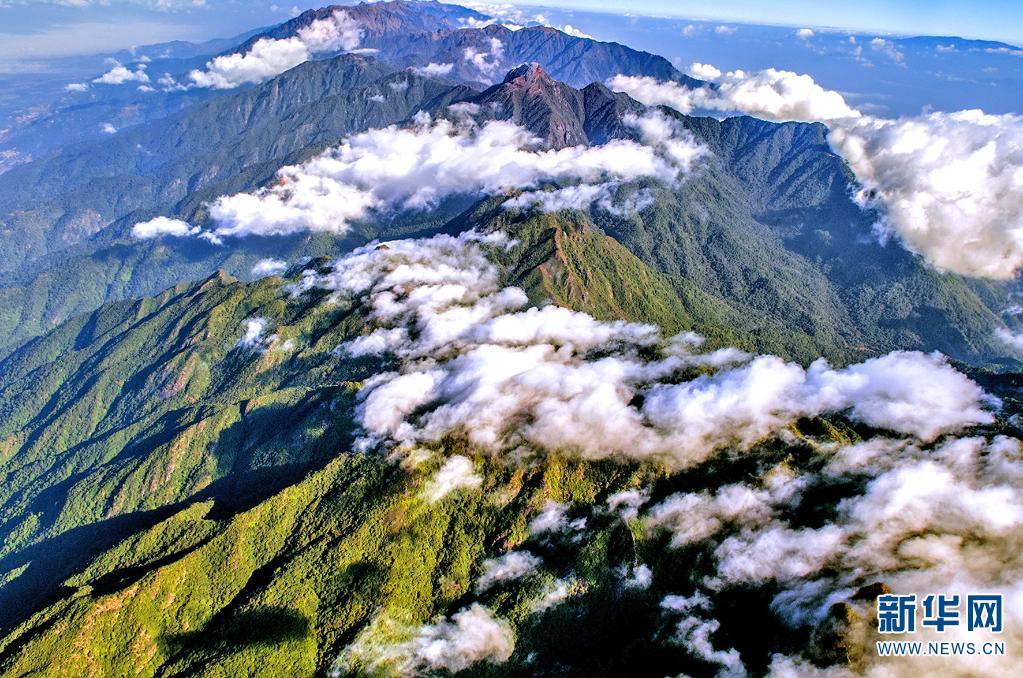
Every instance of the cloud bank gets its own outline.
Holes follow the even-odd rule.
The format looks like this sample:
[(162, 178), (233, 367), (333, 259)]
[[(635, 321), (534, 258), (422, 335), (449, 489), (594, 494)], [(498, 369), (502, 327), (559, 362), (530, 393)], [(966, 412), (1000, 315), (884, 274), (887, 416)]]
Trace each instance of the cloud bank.
[(241, 54), (236, 53), (219, 56), (207, 62), (204, 70), (192, 70), (188, 76), (191, 86), (216, 89), (231, 89), (242, 85), (259, 83), (274, 77), (311, 59), (314, 54), (341, 51), (351, 51), (357, 48), (364, 33), (356, 21), (340, 9), (327, 18), (319, 19), (300, 29), (295, 36), (281, 39), (262, 38), (253, 43), (248, 52)]
[[(557, 209), (569, 204), (580, 207), (597, 199), (611, 209), (611, 190), (622, 183), (648, 177), (672, 184), (687, 175), (705, 151), (686, 131), (659, 114), (625, 119), (642, 141), (614, 140), (600, 146), (581, 146), (552, 150), (543, 149), (542, 141), (524, 129), (506, 121), (489, 121), (481, 125), (461, 115), (457, 121), (438, 119), (421, 112), (410, 127), (375, 129), (349, 137), (340, 145), (304, 163), (279, 169), (275, 182), (258, 192), (223, 196), (208, 206), (216, 230), (202, 234), (215, 240), (228, 236), (285, 235), (306, 231), (346, 233), (354, 222), (391, 210), (419, 210), (429, 208), (452, 195), (494, 195), (510, 189), (534, 189), (550, 181), (568, 185), (551, 192), (529, 194), (508, 205)], [(162, 232), (174, 235), (192, 233), (191, 227), (171, 233), (167, 225), (148, 222), (135, 226), (136, 237), (152, 237)]]
[[(852, 609), (841, 630), (851, 657), (858, 657), (865, 675), (915, 676), (920, 667), (910, 659), (878, 658), (871, 647), (879, 637), (871, 623), (875, 613), (873, 597), (857, 593), (879, 581), (895, 593), (1002, 593), (1006, 598), (1006, 645), (1023, 640), (1017, 602), (1023, 596), (1020, 527), (1023, 523), (1023, 466), (1019, 441), (1002, 436), (949, 439), (930, 449), (906, 440), (877, 438), (841, 448), (832, 444), (821, 449), (829, 461), (817, 471), (798, 472), (787, 466), (771, 468), (758, 483), (729, 485), (714, 491), (673, 495), (651, 509), (646, 518), (649, 530), (670, 530), (675, 548), (697, 543), (713, 546), (713, 566), (696, 595), (709, 603), (719, 592), (736, 587), (771, 586), (776, 591), (770, 608), (792, 628), (825, 625), (834, 604)], [(1023, 667), (1018, 656), (1003, 657), (949, 657), (945, 670), (954, 674), (1016, 675)], [(864, 490), (843, 499), (826, 499), (818, 492), (808, 507), (804, 507), (807, 489), (865, 478)], [(906, 640), (980, 641), (994, 638), (965, 633), (962, 626), (939, 636), (921, 627)], [(798, 524), (800, 513), (808, 508), (834, 516), (813, 528)], [(804, 675), (798, 668), (801, 658), (776, 658), (777, 675)]]
[(1014, 114), (990, 115), (978, 110), (949, 113), (937, 112), (893, 120), (864, 115), (847, 104), (839, 93), (823, 89), (808, 76), (771, 69), (755, 73), (739, 71), (724, 73), (710, 66), (694, 63), (693, 73), (716, 84), (717, 89), (694, 89), (645, 77), (616, 76), (608, 84), (648, 105), (666, 105), (686, 114), (696, 109), (746, 113), (774, 121), (794, 120), (826, 122), (830, 127), (829, 143), (851, 166), (859, 183), (858, 202), (881, 213), (877, 228), (881, 237), (896, 236), (911, 250), (920, 254), (941, 270), (977, 277), (1011, 280), (1023, 266), (1023, 117)]
[(561, 307), (530, 308), (522, 290), (501, 286), (498, 269), (488, 260), (477, 234), (389, 242), (387, 248), (365, 247), (342, 259), (329, 274), (308, 277), (308, 284), (330, 289), (339, 297), (366, 308), (371, 331), (344, 346), (353, 355), (388, 355), (397, 360), (395, 368), (366, 380), (356, 413), (365, 433), (363, 445), (381, 445), (399, 450), (436, 443), (451, 433), (461, 433), (476, 447), (495, 455), (560, 451), (586, 458), (626, 458), (655, 461), (673, 468), (690, 467), (725, 449), (747, 450), (803, 418), (837, 413), (866, 425), (928, 440), (994, 419), (985, 406), (994, 405), (977, 385), (948, 365), (941, 355), (901, 351), (837, 370), (821, 359), (806, 368), (768, 355), (752, 357), (733, 349), (701, 352), (699, 338), (688, 334), (666, 338), (653, 326), (622, 322), (605, 322)]

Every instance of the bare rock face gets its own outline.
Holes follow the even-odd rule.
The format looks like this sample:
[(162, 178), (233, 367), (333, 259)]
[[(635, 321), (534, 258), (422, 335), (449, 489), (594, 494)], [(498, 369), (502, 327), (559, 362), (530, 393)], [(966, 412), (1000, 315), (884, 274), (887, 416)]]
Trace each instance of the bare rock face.
[(642, 107), (624, 95), (613, 93), (602, 85), (596, 84), (580, 90), (553, 79), (539, 63), (524, 63), (509, 72), (501, 83), (490, 88), (469, 101), (479, 105), (483, 116), (511, 121), (530, 130), (544, 141), (547, 147), (554, 148), (603, 143), (609, 139), (625, 136), (621, 118), (628, 112), (638, 112)]

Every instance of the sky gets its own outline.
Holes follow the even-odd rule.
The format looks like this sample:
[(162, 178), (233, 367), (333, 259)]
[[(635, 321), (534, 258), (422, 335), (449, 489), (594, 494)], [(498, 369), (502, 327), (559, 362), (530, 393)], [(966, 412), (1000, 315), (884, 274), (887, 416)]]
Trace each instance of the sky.
[[(301, 0), (0, 0), (0, 62), (99, 52), (176, 39), (199, 41), (216, 37), (229, 37), (253, 28), (280, 23), (299, 11), (329, 3)], [(825, 26), (881, 32), (989, 38), (1023, 44), (1023, 4), (1017, 0), (858, 0), (854, 3), (820, 2), (816, 0), (789, 0), (767, 3), (756, 0), (718, 0), (713, 4), (688, 0), (631, 0), (625, 5), (619, 0), (528, 0), (514, 4), (622, 13), (625, 6), (629, 13), (814, 27)], [(486, 0), (475, 0), (474, 5), (486, 4)]]
[(527, 1), (514, 4), (542, 5), (620, 13), (627, 7), (629, 13), (683, 17), (697, 19), (716, 19), (752, 23), (815, 27), (828, 27), (900, 34), (950, 36), (990, 39), (1018, 43), (1023, 42), (1023, 3), (1018, 0), (857, 0), (853, 2), (823, 2), (819, 0), (785, 0), (778, 2), (765, 2), (761, 0), (717, 0), (712, 3), (690, 0), (632, 0), (624, 4), (619, 0), (553, 0), (535, 2)]

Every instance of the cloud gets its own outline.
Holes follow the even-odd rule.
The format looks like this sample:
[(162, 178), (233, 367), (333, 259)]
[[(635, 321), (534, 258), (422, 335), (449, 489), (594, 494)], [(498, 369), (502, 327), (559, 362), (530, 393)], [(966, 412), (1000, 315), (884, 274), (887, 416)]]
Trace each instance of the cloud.
[(773, 356), (749, 356), (732, 348), (701, 353), (698, 338), (687, 333), (671, 339), (650, 325), (598, 321), (588, 315), (553, 306), (530, 309), (523, 291), (499, 285), (500, 274), (478, 243), (479, 235), (440, 236), (426, 240), (388, 242), (388, 248), (365, 247), (342, 259), (331, 272), (310, 281), (368, 309), (371, 332), (346, 345), (354, 355), (387, 354), (397, 361), (394, 372), (384, 372), (365, 381), (356, 414), (364, 432), (363, 446), (381, 445), (399, 450), (431, 445), (456, 432), (472, 445), (495, 455), (555, 451), (587, 458), (627, 458), (655, 461), (674, 468), (692, 467), (722, 450), (744, 450), (780, 434), (801, 418), (838, 413), (866, 425), (928, 440), (994, 419), (985, 407), (998, 404), (939, 355), (900, 351), (837, 370), (821, 359), (805, 368)]
[(461, 24), (469, 28), (481, 28), (491, 25), (502, 25), (512, 31), (520, 30), (528, 26), (548, 26), (559, 30), (573, 37), (586, 38), (592, 37), (570, 24), (560, 26), (551, 22), (545, 14), (538, 12), (530, 12), (522, 8), (509, 3), (477, 2), (470, 0), (458, 3), (464, 6), (473, 9), (488, 16), (482, 20), (472, 17), (460, 19)]
[(159, 216), (151, 220), (135, 224), (132, 229), (132, 236), (139, 239), (148, 239), (165, 236), (179, 237), (197, 235), (200, 229), (193, 227), (181, 220)]
[(637, 517), (640, 507), (649, 501), (649, 492), (643, 489), (630, 489), (613, 494), (607, 498), (606, 502), (609, 511), (618, 515), (623, 519), (630, 520)]
[(287, 262), (281, 260), (270, 258), (266, 258), (258, 261), (254, 264), (250, 272), (254, 276), (261, 277), (277, 275), (284, 273), (287, 269)]
[(860, 113), (849, 106), (839, 94), (820, 87), (810, 76), (772, 69), (751, 73), (739, 70), (724, 73), (710, 65), (695, 63), (689, 69), (697, 77), (714, 82), (718, 89), (702, 88), (692, 89), (674, 82), (662, 82), (647, 76), (616, 76), (607, 83), (612, 89), (626, 93), (647, 105), (666, 105), (687, 114), (696, 108), (725, 111), (736, 111), (776, 121), (795, 120), (831, 120), (860, 117)]
[(96, 84), (115, 85), (120, 85), (129, 82), (135, 82), (148, 83), (150, 79), (146, 72), (146, 64), (142, 63), (137, 64), (134, 71), (114, 60), (110, 58), (109, 62), (112, 67), (109, 71), (91, 81)]
[(377, 674), (418, 675), (428, 671), (460, 672), (480, 662), (500, 663), (508, 660), (514, 650), (514, 634), (509, 624), (477, 602), (447, 618), (438, 618), (434, 622), (415, 627), (395, 621), (385, 615), (378, 615), (373, 621), (342, 654), (337, 667), (340, 671)]
[(68, 92), (84, 92), (89, 90), (89, 87), (87, 83), (71, 83), (66, 85), (64, 89)]
[[(895, 593), (1001, 593), (1006, 596), (1007, 644), (1022, 639), (1016, 606), (1007, 604), (1023, 595), (1020, 528), (1023, 524), (1023, 463), (1019, 441), (1002, 436), (978, 437), (947, 439), (930, 448), (907, 440), (877, 438), (848, 446), (828, 445), (821, 449), (829, 463), (798, 471), (787, 464), (771, 469), (755, 484), (739, 483), (709, 491), (675, 494), (651, 509), (646, 518), (655, 529), (671, 530), (675, 548), (699, 542), (714, 552), (711, 570), (694, 596), (665, 598), (664, 607), (689, 616), (710, 611), (718, 592), (735, 587), (770, 586), (773, 612), (793, 628), (823, 624), (836, 604), (849, 608), (842, 644), (854, 656), (864, 656), (863, 674), (912, 675), (919, 668), (910, 661), (887, 658), (880, 661), (871, 649), (876, 635), (873, 598), (855, 595), (865, 586), (879, 581)], [(1019, 657), (951, 658), (950, 672), (1014, 675), (1021, 667)], [(804, 489), (865, 478), (862, 491), (827, 499), (819, 491), (809, 496)], [(953, 628), (939, 638), (921, 626), (917, 632), (900, 640), (979, 640)], [(801, 664), (798, 658), (777, 658), (776, 675), (788, 675)], [(807, 509), (828, 518), (812, 527), (800, 522)]]
[(801, 39), (808, 39), (814, 37), (815, 34), (813, 30), (809, 28), (801, 28), (796, 31), (796, 36)]
[(881, 210), (884, 216), (877, 226), (883, 235), (897, 235), (908, 248), (923, 255), (938, 268), (965, 275), (1001, 279), (1012, 279), (1023, 265), (1023, 117), (1015, 115), (989, 115), (977, 110), (954, 113), (933, 113), (895, 120), (865, 117), (859, 122), (833, 126), (829, 141), (851, 165), (862, 188), (858, 195), (861, 204)]
[(502, 556), (484, 561), (483, 566), (483, 573), (476, 582), (476, 592), (483, 592), (500, 583), (520, 579), (534, 572), (542, 563), (540, 558), (526, 551), (512, 551)]
[(269, 321), (265, 318), (259, 317), (255, 317), (246, 320), (243, 335), (236, 345), (242, 348), (251, 349), (258, 348), (262, 343)]
[(568, 202), (580, 207), (587, 196), (602, 199), (606, 207), (613, 207), (609, 190), (625, 182), (648, 177), (670, 184), (683, 178), (705, 152), (689, 133), (660, 114), (625, 119), (643, 143), (630, 140), (613, 140), (603, 145), (544, 150), (541, 141), (525, 129), (506, 121), (489, 121), (481, 125), (461, 115), (457, 122), (418, 114), (413, 125), (371, 130), (348, 138), (342, 144), (302, 164), (280, 169), (273, 184), (256, 192), (219, 197), (209, 207), (217, 238), (248, 235), (284, 235), (304, 231), (347, 232), (353, 222), (390, 210), (419, 210), (429, 208), (451, 195), (493, 195), (510, 188), (529, 189), (551, 181), (592, 187), (569, 189), (553, 198), (535, 194), (512, 204), (518, 206), (539, 202), (555, 208)]
[(481, 52), (472, 47), (465, 47), (463, 54), (465, 61), (470, 62), (478, 71), (482, 75), (491, 79), (497, 74), (502, 71), (502, 66), (504, 62), (504, 44), (498, 39), (493, 37), (489, 39), (489, 50)]
[(904, 55), (893, 42), (879, 37), (876, 37), (868, 42), (872, 49), (884, 55), (897, 64), (903, 65), (904, 59)]
[(1023, 355), (1023, 333), (1019, 333), (1013, 332), (1005, 328), (996, 328), (995, 333), (996, 337), (1015, 352)]
[(530, 534), (535, 535), (556, 534), (566, 532), (578, 532), (585, 529), (586, 522), (584, 518), (572, 520), (568, 516), (568, 505), (563, 503), (548, 501), (545, 505), (543, 510), (532, 519), (529, 524)]
[(714, 28), (714, 33), (721, 35), (730, 35), (736, 33), (738, 29), (732, 26), (724, 25), (719, 25)]
[(736, 649), (720, 650), (714, 648), (711, 636), (719, 630), (721, 624), (715, 619), (706, 619), (698, 613), (712, 609), (711, 600), (699, 592), (689, 597), (674, 595), (666, 596), (661, 603), (662, 609), (670, 613), (679, 613), (686, 615), (676, 624), (676, 641), (697, 657), (707, 662), (721, 666), (718, 675), (722, 677), (738, 677), (748, 675)]
[(319, 19), (300, 29), (295, 36), (281, 39), (262, 38), (253, 43), (248, 52), (218, 56), (207, 63), (204, 70), (194, 70), (189, 73), (190, 86), (218, 89), (231, 89), (242, 85), (259, 83), (276, 76), (308, 60), (318, 53), (356, 50), (364, 33), (357, 23), (344, 11), (338, 10), (327, 18)]
[(829, 143), (850, 165), (859, 184), (857, 199), (862, 206), (880, 211), (876, 230), (883, 239), (895, 235), (910, 250), (920, 254), (939, 269), (973, 277), (1012, 279), (1023, 266), (1023, 116), (1013, 114), (991, 115), (975, 109), (953, 113), (936, 112), (892, 120), (865, 115), (850, 107), (838, 93), (821, 88), (809, 76), (771, 69), (755, 73), (735, 71), (715, 77), (713, 67), (696, 64), (692, 70), (715, 82), (719, 89), (693, 88), (643, 77), (615, 76), (608, 85), (649, 105), (667, 105), (686, 114), (696, 108), (741, 112), (773, 120), (823, 121), (830, 125)]
[(578, 38), (588, 39), (592, 39), (594, 37), (578, 29), (570, 24), (565, 24), (560, 30), (568, 35)]
[(448, 458), (432, 479), (427, 484), (424, 492), (427, 499), (431, 503), (439, 501), (456, 491), (466, 489), (474, 489), (481, 486), (483, 479), (475, 471), (472, 461), (466, 457), (460, 455), (456, 455)]
[(426, 77), (442, 77), (450, 74), (454, 66), (454, 63), (434, 63), (432, 62), (425, 66), (413, 69), (413, 71), (419, 75)]
[(105, 134), (116, 134), (118, 129), (108, 122), (101, 124), (101, 132)]
[(631, 567), (631, 571), (627, 569), (623, 571), (623, 585), (625, 588), (642, 590), (648, 589), (652, 583), (653, 573), (649, 567), (642, 564)]

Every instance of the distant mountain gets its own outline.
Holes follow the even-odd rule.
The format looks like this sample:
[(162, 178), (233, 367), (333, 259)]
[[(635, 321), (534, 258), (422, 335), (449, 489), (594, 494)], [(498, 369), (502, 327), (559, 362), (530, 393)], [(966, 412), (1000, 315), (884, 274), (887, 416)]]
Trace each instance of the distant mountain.
[(467, 82), (488, 85), (500, 79), (507, 70), (523, 63), (540, 63), (553, 78), (575, 87), (583, 87), (594, 82), (603, 82), (616, 74), (645, 75), (662, 80), (672, 80), (695, 86), (703, 83), (681, 73), (662, 57), (611, 42), (604, 42), (569, 35), (550, 27), (534, 26), (513, 31), (502, 25), (493, 25), (480, 29), (461, 29), (414, 35), (401, 41), (382, 40), (365, 43), (380, 48), (382, 56), (400, 66), (424, 67), (432, 63), (452, 66), (448, 77)]
[[(464, 201), (406, 220), (368, 224), (340, 241), (324, 235), (276, 240), (246, 239), (226, 249), (187, 239), (140, 242), (125, 239), (132, 224), (161, 213), (177, 215), (199, 224), (206, 218), (202, 201), (265, 184), (282, 164), (302, 160), (349, 133), (405, 120), (421, 109), (440, 112), (455, 100), (478, 104), (481, 118), (514, 120), (556, 147), (636, 137), (622, 118), (644, 110), (640, 104), (597, 83), (580, 90), (554, 80), (540, 65), (526, 65), (509, 72), (502, 83), (482, 92), (406, 73), (389, 73), (386, 64), (349, 54), (329, 61), (311, 62), (256, 89), (230, 95), (152, 127), (142, 126), (105, 147), (107, 161), (97, 148), (85, 147), (46, 164), (36, 162), (0, 177), (0, 184), (31, 186), (34, 194), (52, 194), (67, 174), (77, 176), (59, 197), (81, 213), (97, 213), (107, 205), (123, 211), (103, 217), (114, 224), (92, 233), (75, 230), (80, 220), (61, 220), (54, 231), (38, 231), (40, 256), (63, 238), (67, 252), (47, 255), (43, 272), (22, 277), (0, 293), (10, 304), (5, 343), (9, 346), (107, 300), (154, 293), (185, 277), (199, 277), (221, 267), (244, 276), (255, 260), (269, 255), (294, 257), (336, 254), (369, 239), (440, 228), (466, 205)], [(691, 327), (730, 344), (808, 361), (822, 355), (843, 363), (898, 348), (937, 349), (960, 360), (984, 363), (1001, 359), (1004, 350), (992, 333), (1003, 321), (992, 311), (999, 299), (994, 286), (934, 272), (919, 258), (892, 244), (881, 246), (870, 234), (871, 217), (850, 201), (846, 188), (851, 178), (841, 159), (830, 151), (822, 125), (791, 123), (781, 125), (744, 117), (723, 121), (683, 116), (665, 109), (712, 151), (712, 158), (678, 190), (646, 185), (655, 200), (634, 216), (619, 216), (594, 207), (586, 219), (594, 230), (608, 234), (666, 280), (673, 291), (666, 303), (686, 308)], [(12, 213), (23, 219), (44, 212), (44, 206)], [(386, 85), (395, 78), (412, 85), (400, 91)], [(157, 149), (140, 158), (136, 146)], [(449, 228), (466, 227), (456, 219)]]
[(318, 20), (326, 18), (338, 11), (343, 11), (356, 21), (364, 32), (362, 45), (373, 49), (395, 37), (430, 33), (464, 27), (468, 21), (483, 21), (490, 17), (477, 11), (454, 4), (441, 3), (434, 0), (391, 0), (382, 2), (364, 2), (348, 5), (331, 5), (313, 10), (308, 10), (293, 19), (260, 33), (232, 50), (242, 52), (260, 38), (282, 39), (296, 35), (299, 30)]
[[(257, 29), (233, 37), (196, 43), (177, 41), (140, 46), (135, 49), (94, 55), (46, 59), (46, 72), (27, 75), (15, 73), (0, 75), (0, 154), (5, 151), (20, 162), (42, 157), (52, 150), (67, 144), (103, 136), (105, 123), (118, 129), (166, 116), (190, 105), (207, 100), (218, 93), (200, 89), (185, 91), (139, 91), (140, 82), (130, 81), (120, 85), (94, 85), (86, 92), (67, 92), (64, 87), (72, 83), (86, 83), (110, 69), (111, 58), (136, 70), (141, 64), (146, 66), (152, 82), (167, 73), (183, 73), (202, 66), (212, 55), (231, 49), (262, 29)], [(7, 170), (0, 155), (0, 172)]]

